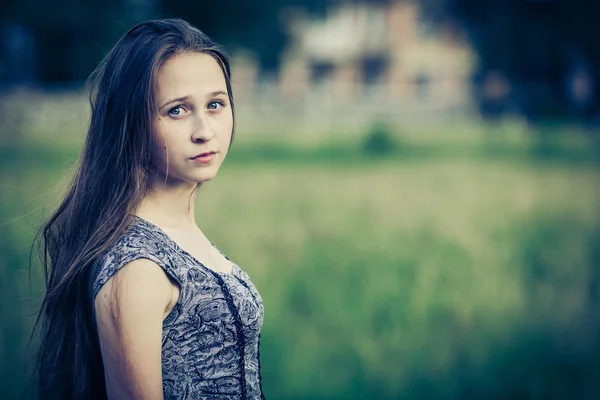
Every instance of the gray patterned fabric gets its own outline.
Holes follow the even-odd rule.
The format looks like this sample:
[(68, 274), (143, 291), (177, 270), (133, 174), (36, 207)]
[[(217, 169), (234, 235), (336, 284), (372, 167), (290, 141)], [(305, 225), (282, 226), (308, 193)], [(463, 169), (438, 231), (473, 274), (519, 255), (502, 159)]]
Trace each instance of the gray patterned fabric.
[(135, 259), (144, 258), (154, 261), (181, 287), (179, 300), (163, 323), (162, 346), (162, 366), (164, 399), (228, 400), (233, 399), (263, 399), (260, 372), (259, 338), (264, 316), (262, 299), (247, 274), (233, 262), (233, 274), (211, 271), (180, 247), (168, 236), (156, 226), (134, 215), (133, 223), (123, 237), (104, 254), (98, 266), (93, 284), (93, 300), (103, 284), (120, 268)]

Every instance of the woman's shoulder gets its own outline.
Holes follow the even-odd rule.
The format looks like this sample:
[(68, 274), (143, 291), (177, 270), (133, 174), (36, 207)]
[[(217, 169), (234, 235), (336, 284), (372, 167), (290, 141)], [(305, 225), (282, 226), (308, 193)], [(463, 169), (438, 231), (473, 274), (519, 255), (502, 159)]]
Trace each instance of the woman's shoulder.
[(99, 259), (99, 264), (118, 264), (126, 260), (133, 259), (142, 258), (147, 255), (155, 255), (165, 251), (166, 247), (150, 231), (139, 224), (137, 220), (133, 219), (124, 232), (118, 237), (116, 241), (103, 252)]
[(139, 219), (134, 218), (125, 231), (112, 245), (105, 250), (97, 260), (94, 277), (93, 288), (94, 298), (100, 289), (115, 273), (126, 265), (134, 261), (141, 259), (147, 259), (159, 265), (169, 276), (177, 281), (181, 281), (173, 261), (173, 252), (165, 241), (150, 228), (141, 224)]
[(107, 249), (104, 254), (107, 255), (121, 255), (133, 252), (153, 252), (155, 249), (164, 248), (164, 244), (160, 244), (160, 238), (156, 236), (152, 230), (141, 224), (139, 219), (133, 218), (123, 234), (121, 234), (114, 244)]

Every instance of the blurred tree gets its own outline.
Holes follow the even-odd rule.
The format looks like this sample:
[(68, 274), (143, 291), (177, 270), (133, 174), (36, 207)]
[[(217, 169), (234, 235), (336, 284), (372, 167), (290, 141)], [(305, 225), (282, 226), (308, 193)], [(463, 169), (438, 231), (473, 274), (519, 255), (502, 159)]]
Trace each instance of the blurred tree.
[[(281, 12), (286, 7), (299, 6), (312, 13), (323, 12), (329, 2), (325, 0), (228, 0), (216, 2), (157, 0), (89, 0), (84, 2), (75, 0), (2, 0), (0, 6), (0, 35), (10, 27), (16, 27), (31, 34), (35, 48), (36, 71), (35, 75), (43, 84), (82, 83), (118, 38), (136, 23), (142, 20), (163, 17), (180, 17), (186, 19), (229, 48), (244, 47), (256, 52), (263, 71), (274, 71), (278, 67), (280, 54), (288, 39)], [(0, 65), (13, 58), (9, 47), (0, 42)], [(15, 78), (4, 73), (0, 67), (0, 82)]]
[[(581, 117), (587, 119), (598, 119), (600, 115), (600, 42), (596, 39), (595, 30), (597, 17), (600, 13), (600, 2), (583, 0), (423, 0), (424, 7), (429, 16), (441, 22), (452, 22), (463, 28), (479, 56), (479, 64), (475, 79), (479, 99), (483, 110), (500, 112), (508, 107), (513, 108), (534, 120), (558, 119), (568, 117)], [(504, 108), (496, 103), (505, 100)], [(504, 84), (509, 90), (502, 90)]]
[[(33, 35), (36, 51), (37, 76), (43, 83), (60, 84), (84, 81), (90, 73), (104, 56), (107, 50), (134, 22), (135, 8), (131, 7), (130, 1), (118, 0), (89, 0), (84, 2), (73, 0), (28, 0), (24, 2), (13, 0), (4, 0), (0, 6), (0, 24), (4, 26), (14, 24), (25, 27)], [(10, 58), (11, 54), (4, 54), (4, 58)]]
[(167, 16), (175, 16), (185, 18), (219, 42), (230, 48), (240, 47), (250, 49), (257, 53), (262, 73), (273, 73), (279, 65), (279, 57), (288, 40), (285, 22), (281, 17), (281, 11), (287, 7), (301, 7), (311, 13), (324, 13), (326, 6), (332, 1), (322, 0), (228, 0), (216, 2), (162, 0), (161, 6)]

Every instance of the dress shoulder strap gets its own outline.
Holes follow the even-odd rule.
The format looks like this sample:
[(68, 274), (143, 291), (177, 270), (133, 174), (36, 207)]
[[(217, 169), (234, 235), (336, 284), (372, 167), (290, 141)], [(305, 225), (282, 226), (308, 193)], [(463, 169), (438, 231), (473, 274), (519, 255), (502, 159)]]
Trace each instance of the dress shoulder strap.
[(143, 258), (151, 260), (160, 266), (170, 278), (182, 286), (184, 278), (176, 266), (176, 254), (160, 235), (157, 235), (146, 227), (141, 225), (135, 218), (132, 224), (121, 238), (101, 256), (97, 264), (94, 281), (93, 279), (92, 303), (102, 286), (121, 268), (132, 261)]

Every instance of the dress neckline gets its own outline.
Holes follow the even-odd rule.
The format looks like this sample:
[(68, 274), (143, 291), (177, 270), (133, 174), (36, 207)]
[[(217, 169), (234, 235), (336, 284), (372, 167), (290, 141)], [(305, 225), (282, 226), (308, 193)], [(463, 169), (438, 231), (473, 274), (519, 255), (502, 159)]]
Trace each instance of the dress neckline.
[(237, 265), (232, 261), (224, 254), (209, 240), (209, 242), (215, 250), (216, 250), (230, 263), (232, 268), (230, 272), (220, 271), (216, 271), (208, 267), (199, 260), (184, 249), (180, 247), (174, 239), (173, 239), (165, 232), (159, 227), (149, 221), (134, 214), (131, 214), (134, 218), (136, 220), (147, 227), (157, 232), (168, 243), (177, 251), (181, 252), (193, 261), (193, 262), (209, 272), (223, 276), (235, 276)]

